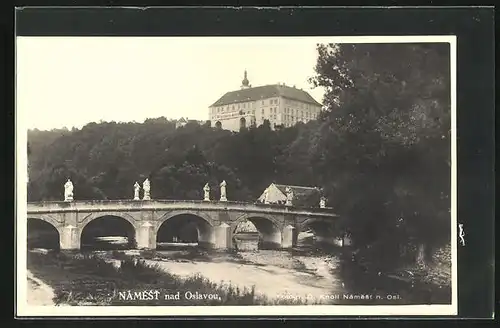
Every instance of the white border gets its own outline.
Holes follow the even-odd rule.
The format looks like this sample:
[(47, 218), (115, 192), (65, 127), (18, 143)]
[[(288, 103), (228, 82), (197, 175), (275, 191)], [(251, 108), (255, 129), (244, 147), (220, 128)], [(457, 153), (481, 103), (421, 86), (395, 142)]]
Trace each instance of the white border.
[[(21, 117), (30, 113), (21, 113), (16, 109), (15, 113), (16, 131), (15, 139), (16, 145), (16, 185), (17, 189), (16, 208), (16, 238), (15, 249), (17, 253), (16, 298), (16, 317), (62, 316), (85, 317), (106, 317), (115, 316), (119, 317), (162, 316), (209, 316), (213, 315), (230, 316), (290, 316), (323, 315), (356, 316), (365, 315), (369, 316), (416, 315), (457, 315), (458, 307), (457, 280), (457, 246), (456, 242), (457, 228), (457, 198), (456, 115), (456, 36), (391, 36), (325, 37), (292, 37), (297, 39), (309, 38), (319, 43), (430, 43), (441, 42), (450, 44), (451, 101), (451, 232), (452, 274), (452, 305), (405, 305), (383, 306), (373, 305), (369, 306), (361, 305), (348, 306), (340, 305), (251, 306), (104, 306), (28, 306), (26, 295), (27, 291), (26, 248), (27, 233), (26, 228), (27, 190), (27, 128)], [(202, 40), (213, 41), (213, 39), (242, 39), (233, 37), (203, 37)], [(291, 37), (259, 37), (258, 39), (267, 40), (287, 38)], [(193, 37), (174, 37), (178, 40), (183, 38), (187, 42), (193, 42)], [(16, 97), (20, 96), (16, 86)], [(244, 37), (248, 39), (257, 39), (253, 37)]]

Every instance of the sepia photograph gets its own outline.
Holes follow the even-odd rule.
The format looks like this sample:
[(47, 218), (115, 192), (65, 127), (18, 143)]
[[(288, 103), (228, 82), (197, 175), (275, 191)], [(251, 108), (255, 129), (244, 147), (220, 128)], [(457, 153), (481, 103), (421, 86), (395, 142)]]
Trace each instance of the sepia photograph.
[(167, 314), (280, 315), (337, 314), (430, 315), (457, 314), (456, 240), (465, 242), (464, 228), (456, 220), (456, 103), (456, 40), (455, 36), (305, 37), (16, 37), (16, 46), (17, 242), (17, 304), (19, 313), (42, 316), (131, 315)]

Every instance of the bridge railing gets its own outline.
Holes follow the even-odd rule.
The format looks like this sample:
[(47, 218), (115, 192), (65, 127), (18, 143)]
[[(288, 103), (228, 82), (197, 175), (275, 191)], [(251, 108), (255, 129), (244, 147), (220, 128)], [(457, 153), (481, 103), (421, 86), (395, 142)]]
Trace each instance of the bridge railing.
[(274, 212), (285, 212), (302, 213), (304, 214), (308, 212), (320, 214), (327, 214), (330, 216), (335, 216), (331, 208), (305, 207), (289, 206), (282, 204), (266, 204), (259, 202), (227, 201), (222, 201), (214, 200), (210, 201), (196, 200), (149, 200), (145, 201), (141, 200), (80, 200), (71, 202), (59, 201), (28, 202), (28, 212), (47, 211), (77, 211), (82, 210), (87, 211), (91, 210), (102, 211), (113, 209), (120, 210), (134, 210), (141, 209), (146, 210), (151, 209), (171, 209), (184, 208), (188, 209), (221, 210), (221, 209), (269, 211)]

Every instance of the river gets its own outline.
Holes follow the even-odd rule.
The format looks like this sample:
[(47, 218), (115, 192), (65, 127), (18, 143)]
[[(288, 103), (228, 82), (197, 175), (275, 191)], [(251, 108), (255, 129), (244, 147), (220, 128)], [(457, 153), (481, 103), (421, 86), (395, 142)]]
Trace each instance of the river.
[[(122, 238), (105, 237), (97, 240), (95, 246), (101, 248), (125, 248), (121, 250), (88, 250), (84, 251), (98, 254), (107, 258), (116, 265), (120, 264), (121, 253), (143, 259), (150, 265), (157, 265), (164, 270), (182, 277), (188, 277), (198, 273), (216, 283), (229, 283), (241, 289), (255, 287), (256, 293), (263, 295), (270, 299), (283, 298), (299, 298), (322, 303), (335, 304), (412, 304), (447, 303), (447, 291), (437, 286), (431, 287), (373, 273), (362, 272), (352, 264), (341, 262), (340, 257), (334, 253), (324, 254), (308, 249), (307, 245), (301, 249), (292, 251), (261, 250), (253, 252), (217, 252), (200, 250), (195, 244), (164, 245), (151, 256), (145, 256), (142, 252), (126, 249), (126, 239)], [(359, 297), (360, 295), (369, 299), (347, 299), (351, 297)]]

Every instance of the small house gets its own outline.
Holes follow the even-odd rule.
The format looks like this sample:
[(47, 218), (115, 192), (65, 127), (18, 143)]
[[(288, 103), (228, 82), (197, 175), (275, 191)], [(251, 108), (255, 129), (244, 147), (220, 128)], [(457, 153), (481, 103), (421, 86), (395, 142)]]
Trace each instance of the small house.
[(316, 187), (299, 186), (278, 184), (273, 183), (266, 188), (258, 199), (259, 202), (273, 204), (285, 204), (287, 198), (286, 191), (289, 187), (293, 194), (292, 205), (302, 207), (317, 207), (319, 203), (321, 195), (320, 189)]

